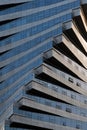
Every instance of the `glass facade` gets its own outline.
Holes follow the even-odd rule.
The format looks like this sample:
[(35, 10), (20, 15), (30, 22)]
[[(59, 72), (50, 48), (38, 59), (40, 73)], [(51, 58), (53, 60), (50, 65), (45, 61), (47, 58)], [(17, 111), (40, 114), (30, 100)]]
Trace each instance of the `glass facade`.
[[(23, 128), (22, 123), (24, 122), (15, 122), (22, 125), (14, 125), (14, 122), (10, 121), (13, 115), (18, 115), (22, 116), (31, 120), (41, 121), (42, 123), (46, 122), (51, 124), (53, 126), (57, 125), (57, 128), (54, 127), (55, 130), (61, 126), (66, 127), (67, 130), (77, 129), (86, 130), (87, 128), (87, 111), (86, 107), (87, 103), (87, 82), (86, 84), (87, 78), (87, 68), (78, 61), (78, 63), (74, 51), (72, 55), (65, 46), (62, 41), (56, 45), (53, 38), (59, 35), (65, 35), (71, 40), (71, 35), (75, 36), (77, 34), (71, 34), (73, 31), (73, 27), (71, 26), (67, 32), (64, 28), (63, 24), (70, 21), (75, 23), (80, 33), (78, 25), (78, 19), (80, 19), (83, 27), (82, 17), (78, 13), (78, 17), (74, 17), (73, 10), (83, 7), (83, 11), (85, 18), (85, 10), (87, 7), (87, 2), (84, 3), (80, 0), (28, 0), (16, 3), (16, 1), (12, 3), (6, 4), (6, 2), (1, 2), (0, 5), (1, 10), (0, 13), (0, 54), (1, 52), (0, 59), (0, 103), (0, 119), (1, 129), (8, 130), (18, 130), (51, 129), (49, 125), (44, 129), (42, 124), (42, 126), (31, 124), (25, 124)], [(25, 107), (20, 107), (19, 102), (22, 98), (26, 98), (34, 102), (34, 103), (49, 107), (49, 109), (56, 109), (60, 110), (68, 116), (61, 115), (57, 113), (50, 113), (46, 111), (41, 108), (37, 109), (32, 107), (32, 110)], [(65, 58), (62, 63), (61, 58), (59, 58), (60, 62), (56, 60), (54, 54), (51, 58), (50, 53), (44, 56), (47, 51), (53, 48), (62, 53)], [(44, 67), (38, 70), (37, 68), (45, 64), (49, 69), (48, 74), (44, 71)], [(38, 83), (38, 90), (32, 87), (37, 87), (30, 84), (33, 80)], [(53, 71), (51, 74), (59, 75), (60, 79), (56, 79), (49, 74), (50, 70)], [(71, 64), (73, 69), (72, 71), (67, 64), (67, 67), (64, 66), (63, 62)], [(45, 92), (45, 88), (47, 91), (51, 91), (52, 94), (50, 96)], [(73, 70), (77, 68), (75, 67), (79, 68), (78, 73)], [(55, 98), (54, 93), (61, 96)], [(79, 45), (77, 40), (77, 48), (79, 51)], [(85, 49), (80, 45), (82, 48), (82, 52), (85, 56), (83, 49)], [(9, 112), (10, 106), (13, 106), (11, 111)], [(36, 72), (43, 71), (40, 75)], [(39, 88), (39, 85), (43, 86), (43, 89)], [(4, 121), (4, 129), (1, 123)], [(78, 117), (82, 118), (78, 120), (75, 115)], [(85, 74), (85, 82), (83, 79)], [(64, 100), (64, 95), (67, 100)], [(74, 116), (72, 120), (71, 116)], [(26, 92), (29, 88), (28, 93)], [(71, 43), (74, 45), (76, 43)], [(83, 59), (86, 61), (87, 59)], [(81, 73), (80, 77), (79, 73)]]

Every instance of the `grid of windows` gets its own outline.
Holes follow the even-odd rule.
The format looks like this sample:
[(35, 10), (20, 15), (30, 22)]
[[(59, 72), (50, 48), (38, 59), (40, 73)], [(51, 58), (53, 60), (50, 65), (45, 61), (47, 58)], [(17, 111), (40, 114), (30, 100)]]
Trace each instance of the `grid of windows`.
[[(72, 21), (72, 10), (80, 7), (81, 1), (79, 0), (41, 0), (30, 0), (32, 1), (22, 2), (14, 6), (9, 3), (8, 8), (6, 8), (4, 2), (3, 8), (0, 12), (0, 24), (1, 22), (0, 29), (0, 50), (1, 54), (0, 59), (0, 76), (1, 74), (0, 83), (1, 83), (0, 88), (0, 116), (3, 116), (3, 120), (6, 120), (8, 116), (8, 111), (5, 115), (7, 108), (16, 102), (23, 97), (26, 97), (33, 100), (34, 102), (48, 106), (51, 108), (59, 109), (70, 114), (76, 114), (77, 116), (81, 116), (86, 119), (87, 115), (87, 110), (85, 107), (87, 103), (87, 99), (86, 94), (80, 93), (82, 89), (86, 90), (87, 83), (85, 83), (74, 74), (67, 69), (63, 69), (64, 66), (61, 65), (60, 62), (56, 62), (55, 58), (51, 57), (52, 63), (50, 63), (50, 57), (47, 62), (44, 56), (45, 52), (53, 48), (57, 49), (65, 54), (68, 53), (67, 49), (64, 53), (61, 48), (63, 48), (62, 44), (58, 43), (59, 47), (56, 47), (52, 38), (63, 33), (69, 34), (64, 32), (63, 25), (64, 22)], [(79, 129), (86, 130), (87, 126), (87, 122), (79, 120), (61, 116), (53, 114), (48, 114), (44, 112), (39, 112), (32, 110), (27, 111), (18, 109), (18, 108), (13, 106), (13, 113), (32, 119), (44, 122), (55, 124), (62, 126), (67, 126), (73, 128)], [(53, 93), (62, 94), (60, 95), (66, 97), (73, 101), (84, 104), (81, 108), (80, 105), (77, 105), (63, 101), (63, 99), (59, 100), (56, 100), (51, 97), (49, 98), (44, 94), (41, 98), (40, 92), (33, 93), (32, 87), (30, 93), (26, 94), (26, 84), (33, 80), (35, 80), (39, 83), (43, 85), (43, 89), (47, 89)], [(34, 69), (43, 64), (43, 63), (48, 64), (48, 68), (55, 65), (52, 65), (57, 63), (57, 69), (54, 69), (54, 72), (60, 76), (60, 79), (65, 80), (69, 85), (73, 84), (80, 92), (75, 91), (75, 90), (70, 88), (63, 83), (58, 82), (53, 80), (51, 76), (43, 75), (45, 72), (42, 73), (40, 79), (37, 80), (38, 76), (34, 73), (35, 71)], [(28, 130), (25, 128), (18, 128), (12, 127), (8, 124), (6, 124), (5, 129), (8, 130)], [(71, 60), (73, 56), (68, 54), (68, 62), (73, 66), (73, 61)], [(50, 76), (52, 81), (49, 83)], [(0, 123), (3, 121), (0, 119)], [(71, 32), (73, 30), (70, 30), (70, 34)]]

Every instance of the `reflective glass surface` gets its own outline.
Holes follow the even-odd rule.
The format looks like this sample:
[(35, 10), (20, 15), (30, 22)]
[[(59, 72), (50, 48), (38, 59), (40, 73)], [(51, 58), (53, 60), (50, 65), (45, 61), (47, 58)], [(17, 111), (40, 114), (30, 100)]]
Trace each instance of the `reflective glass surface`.
[[(25, 94), (25, 85), (33, 79), (42, 84), (43, 88), (47, 88), (47, 89), (62, 95), (67, 97), (74, 101), (78, 101), (78, 103), (82, 103), (86, 105), (87, 103), (87, 97), (73, 90), (69, 89), (69, 86), (68, 86), (64, 88), (64, 87), (60, 85), (56, 85), (39, 80), (35, 80), (34, 69), (35, 68), (39, 66), (43, 63), (43, 53), (52, 48), (54, 44), (53, 41), (53, 37), (63, 33), (63, 23), (72, 20), (72, 10), (79, 7), (80, 5), (80, 0), (73, 0), (69, 1), (65, 0), (34, 0), (28, 2), (22, 3), (12, 7), (12, 5), (7, 8), (4, 7), (0, 12), (0, 19), (1, 23), (0, 28), (0, 36), (1, 38), (0, 43), (1, 51), (0, 62), (1, 68), (0, 72), (1, 80), (0, 78), (1, 83), (0, 88), (0, 116), (4, 115), (3, 117), (4, 119), (0, 119), (0, 122), (5, 119), (6, 117), (12, 113), (12, 111), (7, 111), (10, 106), (16, 102), (21, 98), (24, 96), (28, 98), (33, 99), (34, 102), (48, 106), (57, 109), (68, 112), (70, 114), (72, 113), (78, 116), (87, 117), (87, 109), (72, 105), (68, 103), (61, 102), (45, 98), (46, 97), (41, 97), (29, 94)], [(18, 110), (18, 108), (14, 107), (14, 113), (19, 114), (25, 117), (36, 120), (44, 122), (46, 122), (63, 126), (68, 126), (74, 128), (85, 130), (87, 129), (87, 122), (83, 122), (76, 120), (68, 118), (57, 116), (59, 115), (55, 116), (50, 114), (40, 113), (28, 111)], [(87, 84), (77, 78), (56, 69), (51, 70), (53, 71), (57, 74), (62, 78), (63, 78), (69, 83), (73, 82), (72, 84), (81, 89), (87, 90)], [(6, 130), (27, 130), (24, 128), (13, 128), (8, 125), (6, 125)], [(78, 66), (77, 66), (80, 70), (82, 68)], [(84, 72), (82, 73), (86, 73), (86, 71)], [(66, 61), (69, 62), (69, 60)], [(72, 65), (74, 64), (73, 62)], [(7, 112), (6, 114), (4, 113)]]

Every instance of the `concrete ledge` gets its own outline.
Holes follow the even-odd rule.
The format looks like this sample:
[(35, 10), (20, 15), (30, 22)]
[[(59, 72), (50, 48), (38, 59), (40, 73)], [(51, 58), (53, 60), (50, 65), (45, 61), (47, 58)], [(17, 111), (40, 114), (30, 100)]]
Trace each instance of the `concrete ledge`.
[[(87, 82), (87, 74), (86, 76), (87, 70), (82, 67), (78, 64), (73, 61), (69, 58), (58, 51), (56, 49), (52, 48), (52, 49), (47, 51), (47, 52), (44, 53), (44, 57), (47, 59), (49, 59), (53, 57), (54, 59), (58, 61), (68, 69), (76, 75), (78, 76), (76, 77), (78, 77), (84, 81)], [(78, 69), (74, 66), (77, 66), (79, 68), (79, 72)], [(84, 74), (82, 72), (83, 70)]]
[(87, 25), (86, 21), (87, 23), (86, 18), (83, 11), (81, 7), (77, 9), (74, 9), (72, 13), (73, 13), (73, 18), (79, 22), (80, 22), (80, 26), (83, 26), (84, 29), (87, 33)]
[[(53, 41), (55, 42), (54, 45), (54, 46), (58, 46), (58, 44), (64, 44), (70, 51), (80, 62), (86, 69), (87, 67), (87, 57), (77, 48), (76, 47), (68, 38), (66, 35), (62, 34), (63, 35), (59, 35), (55, 37), (54, 37)], [(61, 45), (59, 46), (61, 47)], [(66, 49), (65, 51), (67, 51)], [(63, 48), (61, 48), (61, 49), (62, 49)]]
[[(73, 105), (78, 106), (84, 108), (86, 108), (87, 106), (87, 105), (74, 99), (72, 99), (69, 97), (65, 95), (59, 93), (48, 88), (44, 87), (42, 87), (44, 86), (40, 84), (35, 81), (34, 81), (30, 82), (30, 83), (27, 87), (27, 92), (29, 87), (30, 90), (30, 88), (45, 94), (56, 99), (58, 99)], [(64, 80), (62, 79), (61, 79), (62, 81)], [(79, 91), (78, 88), (77, 91)], [(70, 86), (70, 85), (69, 84), (69, 86)]]
[(75, 35), (82, 46), (85, 52), (87, 53), (87, 43), (78, 30), (75, 24), (71, 21), (64, 23), (63, 26), (63, 30), (66, 31), (71, 30), (71, 35), (74, 34)]
[(82, 5), (87, 4), (87, 0), (81, 0), (81, 3)]
[(85, 89), (78, 87), (74, 84), (68, 81), (60, 75), (56, 73), (51, 69), (47, 66), (45, 65), (47, 64), (43, 64), (36, 69), (35, 70), (35, 74), (38, 75), (42, 74), (43, 73), (47, 75), (49, 77), (51, 77), (55, 80), (59, 82), (60, 82), (68, 87), (69, 87), (74, 90), (78, 92), (79, 93), (83, 94), (83, 95), (87, 96), (87, 93)]
[(26, 98), (23, 98), (17, 103), (21, 105), (19, 106), (23, 106), (37, 109), (37, 110), (41, 110), (52, 114), (62, 116), (68, 118), (82, 121), (87, 122), (87, 117), (82, 117), (84, 116), (77, 115), (73, 113), (71, 113), (61, 110), (57, 109), (53, 107), (41, 104), (34, 101), (30, 100)]
[[(14, 115), (10, 118), (11, 122), (22, 123), (20, 124), (30, 125), (37, 126), (38, 127), (51, 129), (56, 130), (78, 130), (76, 128), (72, 128), (67, 126), (62, 126), (50, 123), (38, 120), (31, 119), (24, 117), (20, 115), (15, 115), (17, 114)], [(79, 130), (80, 130), (80, 129), (79, 128)]]

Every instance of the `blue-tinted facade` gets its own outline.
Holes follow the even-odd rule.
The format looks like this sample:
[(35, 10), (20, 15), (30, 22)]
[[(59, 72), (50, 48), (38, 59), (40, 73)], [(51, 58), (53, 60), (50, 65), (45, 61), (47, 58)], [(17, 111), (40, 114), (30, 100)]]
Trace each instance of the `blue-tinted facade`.
[[(0, 7), (1, 8), (0, 15), (0, 54), (1, 52), (0, 59), (0, 68), (1, 68), (0, 72), (1, 76), (0, 81), (1, 82), (0, 89), (0, 114), (1, 118), (0, 119), (1, 129), (4, 127), (5, 130), (12, 130), (41, 129), (52, 129), (49, 127), (44, 127), (39, 125), (44, 123), (42, 122), (47, 122), (46, 126), (49, 126), (49, 122), (54, 129), (62, 129), (71, 130), (77, 129), (86, 130), (87, 126), (87, 120), (86, 122), (87, 115), (87, 111), (86, 107), (87, 103), (86, 89), (87, 83), (87, 77), (86, 66), (81, 63), (80, 59), (76, 57), (76, 56), (73, 52), (72, 56), (60, 43), (59, 46), (54, 40), (55, 37), (63, 34), (75, 45), (76, 49), (80, 50), (82, 56), (84, 55), (86, 62), (86, 51), (84, 48), (85, 45), (81, 46), (80, 42), (78, 37), (74, 39), (71, 37), (76, 37), (72, 33), (72, 28), (66, 31), (63, 24), (70, 21), (75, 23), (79, 29), (79, 31), (85, 42), (86, 40), (85, 35), (83, 38), (84, 32), (86, 34), (85, 27), (82, 28), (83, 30), (78, 26), (78, 19), (80, 19), (82, 24), (83, 19), (81, 19), (79, 14), (74, 18), (73, 14), (73, 10), (82, 8), (86, 20), (85, 8), (86, 10), (87, 1), (73, 0), (24, 0), (20, 0), (13, 2), (8, 0), (1, 2)], [(63, 63), (57, 62), (51, 58), (45, 59), (44, 54), (52, 48), (54, 48), (67, 57), (72, 61), (74, 61), (77, 66), (83, 70), (83, 74), (85, 71), (85, 80), (83, 75), (79, 76), (77, 72), (74, 73), (74, 66), (72, 71), (66, 67), (64, 69)], [(37, 68), (45, 63), (49, 69), (51, 66), (53, 70), (57, 74), (61, 75), (67, 82), (74, 82), (76, 86), (82, 87), (81, 90), (77, 88), (77, 90), (73, 88), (72, 90), (69, 86), (70, 85), (66, 85), (60, 81), (56, 81), (50, 76), (44, 77), (43, 73), (39, 75), (36, 74)], [(33, 86), (28, 84), (34, 81), (41, 85), (49, 91), (54, 91), (59, 94), (64, 96), (67, 98), (68, 97), (67, 101), (64, 100), (64, 97), (60, 98), (53, 96), (48, 96), (45, 92), (41, 92), (41, 95), (39, 90), (34, 90)], [(37, 126), (33, 124), (35, 123), (29, 124), (24, 124), (22, 127), (23, 122), (21, 122), (9, 121), (16, 119), (11, 116), (15, 116), (15, 114), (18, 115), (22, 116), (26, 118), (37, 120), (38, 122), (41, 121)], [(24, 105), (23, 107), (20, 107), (20, 102), (24, 97), (26, 100), (30, 100), (40, 104), (41, 105), (45, 105), (40, 108), (32, 108), (34, 107)], [(57, 109), (62, 111), (57, 113), (51, 111), (51, 108), (55, 110)], [(50, 111), (48, 111), (48, 108), (44, 109), (45, 106), (49, 107)], [(68, 81), (70, 76), (72, 78)], [(72, 38), (75, 43), (72, 42)], [(64, 115), (63, 112), (67, 112)], [(79, 40), (79, 44), (78, 45), (78, 40)], [(83, 24), (81, 26), (85, 26)], [(70, 101), (68, 100), (70, 97)]]

